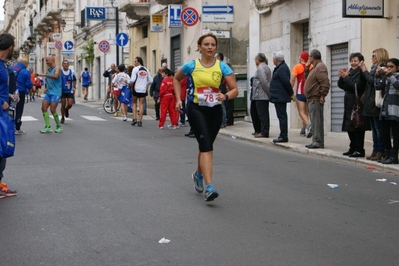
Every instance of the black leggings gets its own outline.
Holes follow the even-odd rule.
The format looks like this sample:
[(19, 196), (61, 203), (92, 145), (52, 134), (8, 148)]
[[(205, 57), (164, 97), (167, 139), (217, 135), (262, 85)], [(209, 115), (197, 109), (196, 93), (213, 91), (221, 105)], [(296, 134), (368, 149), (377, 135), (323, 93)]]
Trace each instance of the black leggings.
[(204, 152), (213, 151), (213, 144), (220, 129), (222, 121), (222, 110), (221, 105), (213, 106), (215, 107), (197, 106), (199, 104), (189, 103), (187, 109), (187, 114), (191, 128), (194, 133), (199, 145), (200, 152)]

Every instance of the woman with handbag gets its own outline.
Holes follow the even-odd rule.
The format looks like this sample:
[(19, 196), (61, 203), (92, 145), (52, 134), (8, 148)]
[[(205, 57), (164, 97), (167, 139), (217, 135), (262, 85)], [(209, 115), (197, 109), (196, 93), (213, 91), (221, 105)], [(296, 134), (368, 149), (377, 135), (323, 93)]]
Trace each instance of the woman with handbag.
[(389, 58), (388, 51), (383, 48), (379, 48), (374, 50), (371, 57), (372, 65), (369, 72), (364, 62), (360, 64), (360, 69), (361, 67), (363, 77), (366, 79), (367, 83), (365, 92), (364, 103), (363, 116), (368, 117), (370, 124), (371, 130), (372, 130), (373, 148), (371, 155), (366, 157), (366, 159), (376, 161), (381, 159), (385, 152), (383, 140), (382, 129), (382, 125), (379, 119), (380, 113), (380, 108), (376, 104), (376, 94), (380, 95), (381, 91), (376, 91), (374, 85), (376, 80), (378, 80), (382, 78), (381, 74), (377, 72), (377, 69), (382, 63), (384, 66)]
[[(386, 68), (381, 68), (384, 75), (381, 84), (376, 84), (376, 90), (382, 90), (382, 94), (383, 98), (381, 106), (380, 119), (382, 123), (383, 137), (384, 141), (386, 144), (386, 150), (387, 156), (381, 160), (381, 163), (386, 164), (398, 164), (399, 135), (399, 59), (395, 58), (392, 58), (387, 61)], [(391, 143), (390, 133), (392, 133), (393, 145)]]
[[(362, 123), (362, 115), (363, 104), (359, 101), (365, 91), (366, 81), (361, 72), (359, 64), (365, 60), (361, 53), (352, 53), (350, 56), (350, 70), (344, 69), (339, 69), (338, 72), (339, 76), (338, 87), (345, 91), (344, 100), (344, 114), (342, 126), (342, 131), (347, 131), (350, 141), (349, 150), (342, 154), (351, 157), (364, 157), (365, 155), (364, 145), (365, 129)], [(354, 119), (351, 118), (358, 118)]]

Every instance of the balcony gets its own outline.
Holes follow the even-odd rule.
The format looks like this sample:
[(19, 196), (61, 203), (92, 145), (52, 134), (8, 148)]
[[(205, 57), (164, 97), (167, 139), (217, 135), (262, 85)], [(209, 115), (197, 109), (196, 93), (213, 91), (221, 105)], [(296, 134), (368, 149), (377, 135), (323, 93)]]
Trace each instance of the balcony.
[(139, 20), (150, 16), (150, 5), (151, 7), (150, 1), (148, 1), (140, 0), (143, 2), (131, 2), (124, 4), (119, 7), (119, 11), (121, 12), (125, 12), (127, 17), (130, 19), (135, 20)]
[(184, 2), (181, 0), (157, 0), (155, 1), (162, 5), (177, 4), (181, 4)]
[(39, 34), (43, 35), (54, 30), (52, 29), (53, 25), (58, 24), (58, 23), (61, 19), (61, 13), (62, 9), (59, 8), (59, 6), (58, 1), (53, 1), (51, 5), (51, 3), (47, 5), (42, 7), (39, 14), (34, 18), (33, 23), (34, 31)]

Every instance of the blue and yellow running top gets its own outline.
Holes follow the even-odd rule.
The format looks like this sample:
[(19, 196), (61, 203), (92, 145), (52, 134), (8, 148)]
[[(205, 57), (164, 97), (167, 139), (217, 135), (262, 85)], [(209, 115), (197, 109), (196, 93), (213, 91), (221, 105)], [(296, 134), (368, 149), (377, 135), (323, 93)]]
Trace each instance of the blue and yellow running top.
[(193, 82), (190, 82), (190, 77), (187, 88), (189, 89), (188, 93), (188, 97), (187, 101), (195, 103), (202, 106), (206, 106), (211, 107), (222, 103), (216, 100), (216, 96), (219, 91), (219, 87), (222, 81), (223, 77), (227, 76), (233, 73), (232, 69), (224, 62), (215, 59), (215, 63), (211, 67), (206, 67), (202, 65), (200, 59), (196, 59), (189, 62), (183, 65), (181, 69), (186, 76), (191, 76)]
[[(62, 81), (61, 72), (59, 76), (57, 79), (47, 78), (46, 76), (46, 84), (47, 90), (46, 94), (48, 94), (56, 96), (61, 96), (62, 94)], [(59, 68), (56, 66), (52, 68), (49, 68), (47, 74), (50, 75), (54, 75), (56, 68)]]

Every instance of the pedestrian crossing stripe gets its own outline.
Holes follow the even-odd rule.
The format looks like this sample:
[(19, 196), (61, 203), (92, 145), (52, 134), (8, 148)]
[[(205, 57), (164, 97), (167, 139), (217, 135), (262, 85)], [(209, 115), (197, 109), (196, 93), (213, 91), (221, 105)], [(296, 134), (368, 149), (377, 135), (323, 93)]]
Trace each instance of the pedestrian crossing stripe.
[(81, 116), (81, 117), (90, 121), (108, 121), (99, 117), (93, 116)]
[(39, 120), (31, 116), (22, 116), (21, 119), (22, 122), (35, 121)]
[[(93, 116), (81, 116), (81, 117), (90, 121), (108, 121), (99, 117)], [(26, 122), (37, 121), (39, 120), (31, 116), (22, 116), (21, 119), (22, 122)], [(67, 118), (64, 119), (67, 121), (73, 121), (73, 119)], [(54, 119), (55, 118), (51, 115), (48, 116), (52, 119)]]

